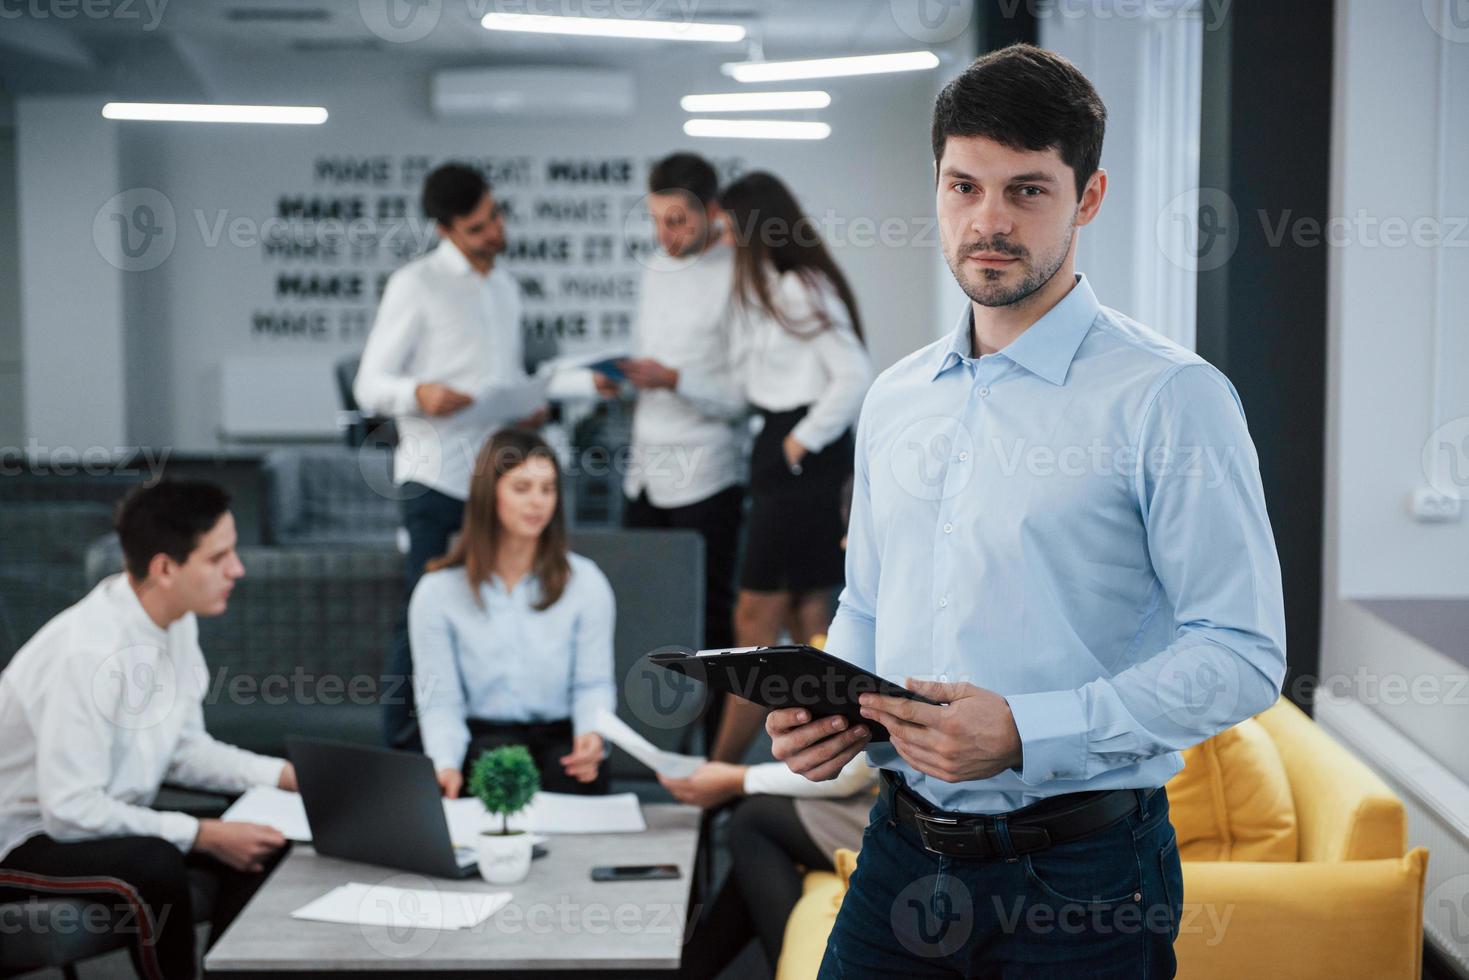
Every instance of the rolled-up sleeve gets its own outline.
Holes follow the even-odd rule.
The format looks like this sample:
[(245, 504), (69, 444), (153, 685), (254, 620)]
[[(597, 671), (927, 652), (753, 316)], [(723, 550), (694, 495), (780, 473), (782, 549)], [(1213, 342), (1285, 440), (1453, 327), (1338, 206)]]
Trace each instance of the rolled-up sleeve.
[(1285, 671), (1285, 630), (1280, 566), (1265, 504), (1257, 457), (1236, 391), (1224, 376), (1205, 363), (1181, 366), (1160, 383), (1143, 417), (1136, 443), (1135, 493), (1147, 536), (1147, 549), (1158, 583), (1174, 612), (1174, 636), (1167, 646), (1113, 676), (1096, 679), (1076, 689), (1019, 694), (1007, 697), (1022, 743), (1022, 781), (1033, 785), (1057, 778), (1083, 778), (1191, 746), (1271, 706), (1278, 698)]

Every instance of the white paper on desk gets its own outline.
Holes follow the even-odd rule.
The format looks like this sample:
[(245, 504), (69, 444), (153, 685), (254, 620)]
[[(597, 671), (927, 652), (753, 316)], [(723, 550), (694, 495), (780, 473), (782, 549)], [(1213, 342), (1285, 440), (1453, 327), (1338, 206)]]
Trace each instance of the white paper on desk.
[(604, 708), (599, 710), (593, 721), (593, 729), (621, 748), (658, 774), (678, 779), (687, 778), (706, 761), (704, 757), (681, 754), (662, 749), (654, 745), (614, 714)]
[(311, 839), (311, 833), (301, 796), (297, 793), (269, 786), (254, 786), (249, 789), (226, 810), (221, 819), (227, 821), (255, 823), (270, 826), (281, 832), (289, 840), (308, 843)]
[(510, 829), (528, 830), (543, 834), (584, 834), (641, 832), (647, 829), (636, 794), (627, 793), (596, 796), (539, 791), (524, 810), (508, 818)]
[[(469, 796), (443, 801), (452, 844), (457, 847), (477, 847), (479, 834), (486, 831), (498, 831), (502, 825), (502, 818), (488, 813), (482, 802), (475, 797)], [(547, 842), (546, 837), (539, 833), (531, 833), (530, 838), (533, 845)], [(512, 819), (511, 828), (517, 829)]]
[(292, 918), (352, 925), (403, 928), (463, 929), (472, 927), (486, 920), (511, 900), (511, 892), (466, 892), (400, 888), (384, 885), (372, 885), (356, 882), (340, 886), (291, 913)]

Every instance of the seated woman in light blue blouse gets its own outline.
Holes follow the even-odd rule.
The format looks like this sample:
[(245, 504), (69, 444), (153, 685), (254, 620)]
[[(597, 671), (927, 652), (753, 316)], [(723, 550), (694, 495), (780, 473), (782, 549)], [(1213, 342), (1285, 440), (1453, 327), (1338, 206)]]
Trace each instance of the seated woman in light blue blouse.
[(559, 470), (553, 451), (536, 433), (505, 428), (489, 441), (477, 457), (461, 533), (446, 556), (430, 561), (409, 602), (409, 632), (422, 741), (446, 797), (456, 797), (466, 783), (469, 766), (485, 750), (507, 744), (525, 744), (540, 769), (542, 788), (559, 792), (595, 793), (607, 791), (603, 740), (592, 728), (599, 710), (615, 711), (613, 664), (614, 597), (606, 577), (591, 560), (568, 551), (566, 524), (559, 493)]

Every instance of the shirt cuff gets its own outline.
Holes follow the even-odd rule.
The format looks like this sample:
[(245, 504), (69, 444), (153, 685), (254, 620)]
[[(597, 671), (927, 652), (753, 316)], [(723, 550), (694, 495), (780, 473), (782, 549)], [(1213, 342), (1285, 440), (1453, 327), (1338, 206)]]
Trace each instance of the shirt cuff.
[(174, 845), (183, 853), (187, 854), (191, 851), (198, 834), (200, 821), (195, 817), (179, 812), (166, 811), (159, 813), (160, 836)]
[(252, 785), (278, 787), (281, 775), (284, 771), (286, 760), (268, 756), (257, 756), (252, 762), (246, 774), (248, 782)]
[(394, 411), (388, 414), (396, 416), (417, 415), (422, 414), (417, 399), (416, 390), (420, 383), (416, 378), (393, 379), (392, 398), (394, 405)]
[(1022, 768), (1018, 776), (1022, 782), (1033, 786), (1057, 779), (1085, 777), (1088, 729), (1079, 691), (1050, 691), (1008, 696), (1007, 700), (1022, 744)]
[(790, 434), (809, 452), (813, 454), (821, 452), (834, 438), (824, 438), (819, 429), (819, 423), (812, 423), (809, 414), (793, 427)]
[[(573, 738), (588, 733), (596, 733), (602, 737), (603, 745), (602, 756), (605, 760), (610, 753), (610, 739), (598, 729), (596, 720), (600, 713), (601, 707), (574, 709), (572, 718)], [(615, 713), (611, 707), (604, 709), (611, 713)]]

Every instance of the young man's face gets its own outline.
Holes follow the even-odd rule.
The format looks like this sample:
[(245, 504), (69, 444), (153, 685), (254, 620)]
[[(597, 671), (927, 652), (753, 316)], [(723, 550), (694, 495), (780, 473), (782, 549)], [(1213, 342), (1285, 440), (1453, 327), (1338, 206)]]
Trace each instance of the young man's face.
[(185, 562), (180, 564), (164, 557), (162, 565), (155, 557), (149, 578), (159, 587), (169, 590), (170, 604), (181, 612), (192, 612), (201, 616), (216, 616), (225, 612), (234, 583), (244, 575), (245, 570), (236, 551), (237, 537), (234, 519), (227, 510), (212, 528), (200, 536), (197, 543)]
[(1016, 305), (1045, 285), (1065, 265), (1074, 245), (1076, 227), (1090, 222), (1099, 207), (1106, 177), (1095, 173), (1078, 201), (1073, 171), (1062, 160), (1056, 147), (1041, 151), (1016, 150), (982, 137), (950, 136), (938, 165), (937, 208), (945, 257), (958, 282), (972, 301), (988, 308)]
[(682, 191), (651, 193), (647, 200), (659, 245), (668, 255), (675, 258), (700, 252), (706, 244), (710, 230), (710, 216), (707, 209), (699, 204), (692, 194)]
[(453, 218), (447, 226), (441, 223), (438, 227), (442, 236), (449, 239), (476, 266), (489, 266), (505, 249), (505, 232), (503, 215), (491, 192), (486, 192), (475, 207), (467, 214)]

